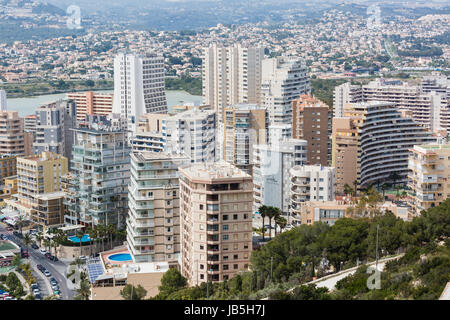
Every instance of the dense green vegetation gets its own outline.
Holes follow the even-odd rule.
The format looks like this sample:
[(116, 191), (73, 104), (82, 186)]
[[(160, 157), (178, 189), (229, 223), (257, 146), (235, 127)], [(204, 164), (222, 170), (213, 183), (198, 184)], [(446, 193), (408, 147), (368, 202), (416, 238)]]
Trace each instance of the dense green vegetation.
[(166, 89), (169, 90), (183, 90), (193, 95), (202, 95), (202, 80), (199, 78), (194, 78), (188, 75), (187, 76), (183, 76), (180, 78), (167, 78), (166, 81)]
[(312, 94), (325, 103), (331, 108), (333, 107), (333, 96), (335, 87), (344, 83), (348, 81), (344, 79), (311, 79)]
[[(378, 200), (367, 196), (366, 214), (359, 218), (344, 218), (339, 220), (332, 226), (322, 223), (311, 225), (302, 225), (279, 235), (251, 254), (251, 271), (240, 273), (229, 281), (192, 287), (187, 287), (185, 279), (174, 269), (166, 273), (159, 294), (153, 299), (184, 300), (205, 299), (208, 293), (210, 299), (258, 299), (266, 297), (273, 299), (294, 299), (298, 300), (323, 299), (437, 299), (450, 278), (450, 198), (438, 207), (430, 209), (410, 222), (406, 222), (389, 213), (382, 215), (377, 208)], [(366, 283), (370, 274), (366, 273), (366, 266), (361, 266), (355, 274), (338, 282), (337, 289), (330, 293), (324, 288), (301, 285), (318, 277), (357, 265), (357, 261), (362, 262), (373, 261), (377, 257), (375, 252), (377, 225), (379, 229), (379, 253), (380, 257), (396, 254), (405, 250), (405, 255), (401, 259), (387, 263), (385, 271), (382, 275), (381, 290), (368, 290)], [(287, 288), (295, 287), (292, 293), (286, 293)]]
[(58, 81), (48, 81), (44, 82), (40, 81), (32, 81), (24, 83), (6, 83), (0, 84), (0, 88), (6, 91), (9, 98), (17, 98), (40, 95), (61, 93), (73, 91), (96, 90), (106, 90), (113, 89), (113, 82), (108, 80), (99, 80), (95, 81), (91, 80), (84, 80), (68, 81), (60, 80)]

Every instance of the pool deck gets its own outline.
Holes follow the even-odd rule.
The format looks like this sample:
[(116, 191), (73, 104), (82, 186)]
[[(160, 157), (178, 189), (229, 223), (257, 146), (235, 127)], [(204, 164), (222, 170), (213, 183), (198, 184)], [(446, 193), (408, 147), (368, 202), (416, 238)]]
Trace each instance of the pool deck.
[(117, 248), (119, 249), (114, 249), (100, 254), (104, 265), (106, 269), (117, 267), (121, 267), (129, 264), (134, 262), (132, 261), (117, 261), (111, 260), (110, 261), (109, 256), (119, 254), (130, 254), (130, 253), (127, 248)]

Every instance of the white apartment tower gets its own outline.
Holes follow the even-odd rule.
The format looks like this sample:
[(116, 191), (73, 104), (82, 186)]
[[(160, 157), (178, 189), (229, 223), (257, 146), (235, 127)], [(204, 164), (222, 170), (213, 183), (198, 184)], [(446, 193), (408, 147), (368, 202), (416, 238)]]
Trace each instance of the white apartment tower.
[(216, 113), (212, 110), (206, 110), (192, 109), (162, 120), (162, 136), (165, 151), (181, 154), (185, 154), (190, 158), (192, 163), (205, 162), (213, 162), (217, 160), (216, 155)]
[(137, 123), (141, 115), (148, 113), (167, 113), (167, 103), (165, 93), (165, 80), (164, 59), (161, 54), (149, 53), (143, 55), (132, 53), (119, 53), (114, 60), (114, 89), (113, 112), (120, 114), (128, 120), (128, 131), (136, 132)]
[(302, 203), (309, 201), (333, 201), (335, 198), (335, 169), (332, 167), (325, 167), (318, 165), (313, 166), (299, 166), (293, 167), (290, 171), (290, 181), (291, 203), (291, 212), (296, 215), (300, 216)]
[(307, 147), (308, 143), (306, 140), (294, 139), (281, 140), (278, 144), (268, 145), (254, 145), (254, 152), (253, 180), (254, 186), (254, 211), (257, 211), (261, 205), (274, 206), (280, 208), (285, 216), (289, 213), (290, 201), (290, 177), (289, 170), (295, 166), (304, 165), (307, 163)]
[(240, 103), (261, 104), (261, 64), (264, 57), (264, 49), (261, 47), (248, 47), (238, 44), (228, 47), (222, 47), (215, 44), (203, 49), (203, 67), (202, 71), (203, 89), (203, 104), (207, 105), (211, 105), (213, 109), (217, 111), (219, 121), (222, 121), (223, 112), (223, 108), (230, 105)]
[(292, 123), (292, 101), (296, 99), (301, 95), (306, 94), (310, 92), (310, 82), (306, 66), (299, 58), (293, 57), (282, 56), (274, 58), (262, 60), (262, 70), (261, 101), (268, 111), (270, 124), (288, 124)]

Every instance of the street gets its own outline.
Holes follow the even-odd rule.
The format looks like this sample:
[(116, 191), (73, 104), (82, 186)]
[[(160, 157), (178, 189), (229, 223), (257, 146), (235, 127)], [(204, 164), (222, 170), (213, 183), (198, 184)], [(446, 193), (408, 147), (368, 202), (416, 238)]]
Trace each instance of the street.
[[(35, 250), (30, 247), (28, 251), (30, 256), (30, 263), (33, 269), (35, 275), (37, 279), (39, 287), (43, 295), (44, 296), (52, 293), (51, 286), (49, 280), (50, 277), (47, 277), (40, 272), (37, 268), (37, 264), (40, 264), (46, 268), (52, 275), (56, 280), (60, 288), (60, 295), (63, 300), (72, 300), (75, 294), (75, 292), (68, 286), (70, 285), (64, 274), (66, 272), (68, 265), (61, 261), (53, 262), (47, 259), (44, 255), (39, 252), (39, 250)], [(7, 231), (5, 225), (0, 224), (0, 233), (4, 234), (12, 241), (21, 246), (21, 240), (13, 235), (11, 231)]]

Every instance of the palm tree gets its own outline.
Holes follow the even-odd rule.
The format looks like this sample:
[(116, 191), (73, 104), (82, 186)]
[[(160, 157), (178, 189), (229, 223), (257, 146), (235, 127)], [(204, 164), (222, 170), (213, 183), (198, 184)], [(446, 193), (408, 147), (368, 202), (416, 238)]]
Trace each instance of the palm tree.
[(263, 220), (262, 226), (262, 230), (263, 242), (265, 239), (265, 218), (268, 212), (268, 207), (264, 205), (263, 205), (261, 206), (260, 206), (258, 211), (260, 214)]
[(106, 229), (110, 244), (110, 249), (112, 249), (113, 243), (113, 236), (116, 232), (116, 229), (114, 225), (111, 224), (107, 226)]
[(77, 291), (78, 295), (73, 299), (80, 300), (89, 300), (91, 293), (90, 286), (91, 288), (89, 281), (86, 279), (85, 274), (83, 277), (84, 272), (82, 272), (81, 275), (80, 287)]
[(401, 177), (397, 172), (393, 172), (389, 175), (389, 179), (393, 182), (393, 186), (396, 186), (397, 182)]
[(276, 236), (277, 234), (277, 223), (276, 223), (279, 218), (281, 217), (282, 213), (280, 209), (275, 207), (273, 207), (273, 216), (275, 227), (275, 231), (274, 229), (275, 235)]
[(43, 234), (40, 232), (36, 234), (36, 240), (39, 241), (39, 246), (43, 245), (42, 244), (42, 241), (44, 238)]
[(104, 246), (105, 227), (103, 225), (99, 225), (96, 227), (97, 233), (97, 235), (100, 240), (101, 240), (102, 246), (102, 251), (105, 251)]
[(267, 213), (266, 213), (269, 218), (269, 224), (270, 228), (269, 233), (270, 239), (272, 239), (272, 230), (271, 232), (272, 224), (272, 219), (276, 218), (276, 217), (281, 215), (281, 211), (279, 208), (273, 207), (268, 207)]
[(82, 239), (85, 233), (81, 230), (81, 229), (77, 231), (76, 236), (80, 241), (80, 257), (82, 254)]
[(60, 241), (58, 237), (55, 237), (53, 241), (52, 240), (51, 245), (54, 249), (54, 253), (55, 252), (54, 256), (57, 257), (57, 248), (59, 247), (60, 243)]
[(28, 253), (29, 249), (29, 246), (32, 242), (31, 236), (28, 234), (27, 234), (23, 237), (23, 241), (26, 247)]
[(276, 225), (278, 225), (280, 228), (280, 233), (282, 233), (282, 230), (286, 227), (287, 223), (287, 221), (284, 217), (280, 216), (278, 217), (277, 217), (275, 221)]
[(47, 238), (46, 237), (43, 241), (44, 246), (47, 251), (50, 251), (50, 249), (49, 249), (51, 245), (51, 240)]
[(20, 215), (17, 220), (16, 223), (17, 226), (19, 227), (21, 235), (23, 236), (23, 233), (22, 228), (24, 224), (25, 221), (23, 216), (21, 215)]
[(86, 231), (89, 236), (90, 240), (90, 254), (92, 257), (92, 249), (93, 243), (97, 235), (97, 231), (93, 228), (89, 227)]
[(353, 183), (354, 187), (354, 195), (356, 199), (357, 196), (357, 189), (358, 181), (356, 180), (355, 179)]

